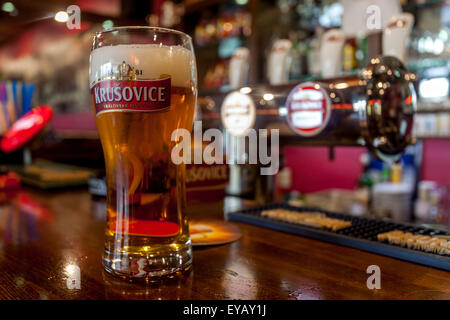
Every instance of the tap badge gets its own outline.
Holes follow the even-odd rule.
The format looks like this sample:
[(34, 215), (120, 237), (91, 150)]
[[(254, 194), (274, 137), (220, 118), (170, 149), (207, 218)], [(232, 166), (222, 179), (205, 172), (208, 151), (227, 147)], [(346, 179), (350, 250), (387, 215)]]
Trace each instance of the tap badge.
[(249, 129), (253, 126), (256, 116), (256, 108), (254, 103), (251, 98), (247, 95), (239, 92), (232, 92), (226, 96), (222, 105), (221, 110), (221, 117), (222, 123), (229, 133), (234, 136), (238, 136), (245, 135)]
[(137, 70), (124, 62), (116, 68), (114, 73), (106, 79), (98, 81), (91, 89), (91, 95), (96, 111), (97, 116), (104, 112), (123, 111), (144, 112), (159, 111), (170, 108), (171, 90), (171, 78), (167, 75), (161, 75), (160, 79), (150, 80), (138, 80), (137, 76), (142, 75), (142, 70)]
[(291, 91), (286, 101), (287, 113), (287, 120), (290, 127), (299, 135), (307, 137), (311, 137), (320, 133), (327, 125), (329, 121), (331, 113), (331, 102), (325, 90), (322, 89), (318, 83), (307, 82), (298, 85)]

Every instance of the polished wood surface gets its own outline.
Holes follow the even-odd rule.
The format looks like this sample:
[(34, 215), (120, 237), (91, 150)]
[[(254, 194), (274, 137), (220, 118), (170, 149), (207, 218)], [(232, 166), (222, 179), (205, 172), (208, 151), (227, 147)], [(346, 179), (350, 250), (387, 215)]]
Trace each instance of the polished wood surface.
[[(450, 273), (349, 248), (304, 238), (241, 223), (236, 223), (243, 233), (242, 238), (232, 244), (194, 249), (194, 262), (192, 271), (179, 279), (152, 284), (132, 284), (114, 278), (104, 273), (101, 263), (103, 240), (105, 205), (104, 200), (95, 200), (84, 190), (49, 193), (26, 190), (24, 195), (47, 210), (37, 214), (15, 201), (0, 205), (0, 299), (246, 299), (450, 299)], [(190, 215), (197, 219), (222, 216), (222, 203), (189, 206)], [(369, 265), (378, 265), (381, 269), (381, 290), (369, 290), (366, 285), (367, 278), (366, 269)], [(80, 287), (67, 280), (69, 273), (80, 268)]]

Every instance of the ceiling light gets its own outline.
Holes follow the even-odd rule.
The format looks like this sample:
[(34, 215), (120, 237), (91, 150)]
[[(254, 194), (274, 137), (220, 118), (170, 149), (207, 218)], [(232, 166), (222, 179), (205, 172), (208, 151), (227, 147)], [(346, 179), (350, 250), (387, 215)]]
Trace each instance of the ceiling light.
[(4, 2), (2, 6), (2, 10), (5, 12), (11, 13), (15, 11), (15, 7), (13, 3), (9, 2)]
[(102, 23), (102, 27), (105, 29), (109, 29), (114, 27), (114, 22), (111, 20), (106, 20)]
[(240, 89), (240, 92), (243, 94), (248, 94), (252, 92), (252, 89), (249, 87), (244, 87)]
[(263, 95), (263, 99), (267, 101), (270, 101), (274, 99), (274, 95), (270, 93), (266, 93)]
[(56, 13), (54, 19), (58, 22), (59, 22), (63, 23), (68, 21), (69, 16), (68, 16), (67, 12), (63, 11), (60, 11)]

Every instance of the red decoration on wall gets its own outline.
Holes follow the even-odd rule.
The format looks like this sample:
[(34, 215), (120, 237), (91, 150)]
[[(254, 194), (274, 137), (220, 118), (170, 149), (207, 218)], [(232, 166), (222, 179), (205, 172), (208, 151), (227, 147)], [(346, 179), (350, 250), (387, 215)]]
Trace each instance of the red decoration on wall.
[(50, 106), (38, 106), (17, 120), (4, 136), (0, 143), (0, 147), (3, 152), (12, 152), (20, 148), (33, 139), (50, 121), (53, 115), (53, 111)]

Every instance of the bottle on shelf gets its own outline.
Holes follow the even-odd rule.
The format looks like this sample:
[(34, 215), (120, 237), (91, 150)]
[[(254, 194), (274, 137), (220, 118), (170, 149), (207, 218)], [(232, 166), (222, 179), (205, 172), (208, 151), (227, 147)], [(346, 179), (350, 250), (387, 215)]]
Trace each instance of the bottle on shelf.
[(320, 51), (321, 37), (323, 33), (323, 29), (321, 27), (317, 27), (319, 28), (316, 28), (314, 37), (311, 39), (307, 56), (308, 70), (309, 74), (314, 75), (320, 75), (321, 71), (320, 58)]
[(245, 47), (238, 47), (235, 51), (230, 61), (229, 66), (229, 83), (230, 89), (236, 89), (244, 86), (248, 84), (249, 59), (250, 53), (249, 49)]
[(358, 67), (358, 62), (356, 57), (357, 47), (356, 39), (354, 37), (350, 37), (345, 40), (345, 43), (343, 49), (343, 55), (342, 70), (345, 72), (350, 72)]
[(321, 71), (322, 77), (326, 78), (330, 78), (335, 77), (339, 75), (342, 69), (342, 52), (345, 40), (345, 34), (343, 30), (339, 29), (332, 29), (325, 32), (322, 38), (321, 44), (320, 55)]
[(288, 82), (289, 72), (290, 66), (292, 59), (290, 53), (292, 46), (292, 42), (287, 39), (279, 39), (274, 42), (268, 60), (267, 73), (267, 77), (271, 85), (278, 85), (283, 84)]

